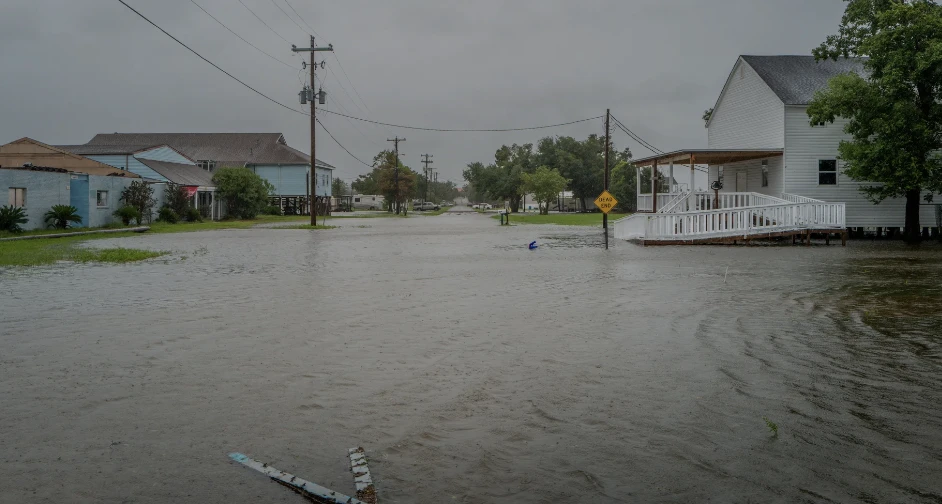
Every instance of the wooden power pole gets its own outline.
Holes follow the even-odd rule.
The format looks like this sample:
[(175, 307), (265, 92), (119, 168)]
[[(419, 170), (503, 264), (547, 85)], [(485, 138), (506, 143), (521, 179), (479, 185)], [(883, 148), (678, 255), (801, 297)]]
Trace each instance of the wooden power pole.
[[(609, 191), (610, 177), (609, 153), (610, 147), (610, 109), (607, 109), (606, 113), (605, 130), (604, 179), (603, 177), (604, 191)], [(605, 245), (606, 251), (609, 247), (608, 214), (603, 211), (603, 223)]]
[(311, 100), (310, 125), (311, 157), (310, 180), (311, 225), (316, 227), (317, 221), (317, 210), (316, 203), (317, 199), (316, 186), (316, 107), (317, 101), (323, 98), (322, 89), (315, 95), (312, 88), (315, 84), (315, 72), (317, 65), (315, 58), (315, 53), (325, 51), (333, 51), (333, 47), (331, 43), (326, 47), (316, 47), (314, 36), (310, 36), (310, 48), (299, 48), (292, 45), (292, 52), (311, 52), (310, 74), (311, 84)]
[(395, 192), (394, 200), (395, 207), (395, 211), (397, 215), (400, 213), (400, 202), (399, 204), (400, 196), (399, 173), (399, 153), (398, 146), (400, 142), (405, 142), (406, 138), (399, 138), (398, 136), (393, 139), (388, 139), (389, 142), (394, 142), (395, 148), (394, 184)]
[(424, 173), (426, 180), (426, 184), (425, 193), (423, 201), (428, 201), (429, 188), (431, 181), (431, 174), (429, 164), (433, 164), (433, 161), (431, 161), (432, 155), (428, 154), (422, 154), (424, 165), (425, 163)]

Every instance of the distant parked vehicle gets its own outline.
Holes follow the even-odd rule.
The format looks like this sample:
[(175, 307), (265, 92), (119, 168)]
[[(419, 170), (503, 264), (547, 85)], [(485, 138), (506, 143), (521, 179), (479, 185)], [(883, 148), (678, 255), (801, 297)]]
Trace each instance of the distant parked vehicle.
[(435, 211), (440, 210), (441, 206), (432, 202), (425, 202), (423, 203), (416, 203), (413, 207), (415, 211)]
[(353, 199), (353, 205), (354, 209), (371, 210), (383, 210), (384, 197), (381, 195), (355, 195)]

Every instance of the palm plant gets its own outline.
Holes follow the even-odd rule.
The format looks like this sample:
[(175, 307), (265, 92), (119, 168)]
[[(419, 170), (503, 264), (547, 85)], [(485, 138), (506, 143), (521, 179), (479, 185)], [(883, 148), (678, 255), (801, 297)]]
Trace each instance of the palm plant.
[(4, 206), (0, 208), (0, 231), (5, 231), (13, 233), (19, 233), (23, 231), (20, 225), (28, 222), (27, 214), (22, 207)]
[(47, 227), (58, 229), (66, 229), (70, 227), (70, 223), (82, 224), (82, 219), (78, 212), (76, 207), (68, 205), (55, 205), (45, 214), (44, 219)]

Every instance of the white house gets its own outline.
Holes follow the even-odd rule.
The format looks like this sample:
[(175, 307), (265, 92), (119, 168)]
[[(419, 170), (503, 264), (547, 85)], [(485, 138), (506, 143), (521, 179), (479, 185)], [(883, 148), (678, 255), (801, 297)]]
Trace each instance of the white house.
[[(690, 183), (673, 185), (667, 194), (642, 194), (639, 182), (639, 210), (654, 213), (616, 223), (616, 237), (646, 241), (691, 242), (799, 232), (836, 232), (843, 228), (903, 228), (905, 199), (887, 199), (876, 206), (859, 191), (861, 184), (844, 175), (838, 155), (838, 144), (849, 137), (843, 130), (847, 120), (839, 120), (833, 124), (812, 125), (807, 114), (808, 105), (817, 91), (825, 88), (832, 77), (849, 72), (863, 73), (863, 59), (817, 61), (811, 56), (741, 56), (737, 60), (717, 101), (707, 125), (708, 148), (676, 151), (635, 161), (640, 170), (655, 169), (659, 176), (685, 181), (688, 170)], [(719, 198), (711, 191), (692, 191), (695, 169), (708, 168), (710, 185), (720, 182)], [(926, 227), (936, 227), (935, 205), (923, 205), (920, 222)]]

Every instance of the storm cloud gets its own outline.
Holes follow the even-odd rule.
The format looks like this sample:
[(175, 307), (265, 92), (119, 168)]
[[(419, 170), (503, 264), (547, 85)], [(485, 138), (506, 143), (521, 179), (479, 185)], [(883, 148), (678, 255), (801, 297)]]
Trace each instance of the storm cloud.
[[(267, 29), (239, 0), (195, 0), (200, 5), (251, 43), (297, 68), (288, 67), (261, 54), (216, 23), (189, 0), (126, 0), (129, 4), (215, 63), (274, 99), (299, 109), (297, 95), (305, 78), (300, 59), (275, 32), (297, 46), (308, 45), (305, 21), (317, 31), (319, 44), (333, 43), (337, 55), (320, 54), (330, 68), (318, 72), (328, 96), (327, 109), (390, 123), (445, 128), (503, 128), (558, 123), (604, 114), (606, 108), (650, 143), (664, 150), (705, 147), (706, 135), (700, 115), (713, 105), (738, 54), (806, 54), (836, 28), (845, 2), (838, 0), (672, 0), (477, 0), (473, 1), (379, 0), (242, 0), (274, 30)], [(292, 147), (309, 150), (309, 119), (260, 97), (197, 58), (115, 0), (5, 0), (0, 7), (0, 144), (25, 136), (53, 144), (84, 143), (100, 132), (283, 132)], [(324, 115), (321, 120), (342, 144), (368, 164), (390, 136), (406, 136), (404, 162), (416, 168), (422, 153), (432, 153), (441, 179), (460, 180), (462, 167), (473, 161), (488, 162), (501, 144), (534, 142), (544, 135), (585, 135), (604, 132), (601, 120), (548, 130), (506, 133), (434, 133), (356, 123), (338, 116)], [(335, 176), (348, 180), (367, 170), (320, 131), (317, 157), (338, 167)], [(616, 147), (630, 146), (637, 157), (649, 152), (615, 132)]]

